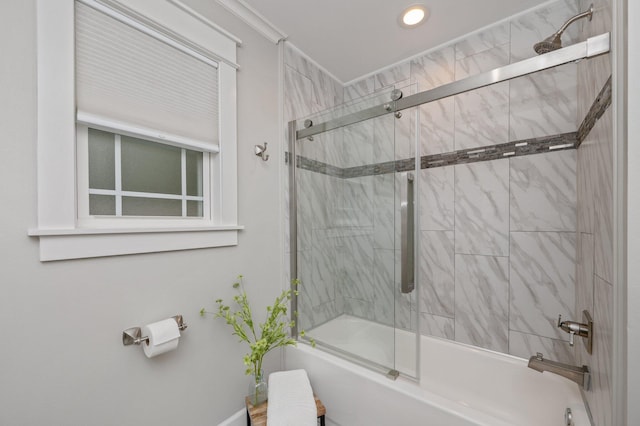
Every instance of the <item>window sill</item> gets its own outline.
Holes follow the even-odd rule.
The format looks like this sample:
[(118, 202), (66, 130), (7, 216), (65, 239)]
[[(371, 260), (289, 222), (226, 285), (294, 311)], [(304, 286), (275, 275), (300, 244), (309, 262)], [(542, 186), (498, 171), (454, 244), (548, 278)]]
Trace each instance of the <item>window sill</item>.
[(40, 261), (50, 261), (99, 257), (182, 250), (229, 246), (237, 245), (238, 241), (237, 234), (244, 226), (221, 226), (217, 227), (181, 228), (163, 228), (159, 229), (145, 228), (104, 229), (86, 228), (60, 229), (30, 229), (27, 235), (40, 238)]

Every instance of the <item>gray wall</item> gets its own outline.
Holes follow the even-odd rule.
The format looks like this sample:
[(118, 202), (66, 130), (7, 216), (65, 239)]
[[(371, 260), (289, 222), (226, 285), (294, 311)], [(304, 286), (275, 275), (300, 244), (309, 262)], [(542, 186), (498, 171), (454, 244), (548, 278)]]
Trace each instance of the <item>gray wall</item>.
[[(241, 408), (248, 384), (241, 358), (245, 351), (223, 322), (199, 318), (198, 311), (203, 306), (213, 307), (215, 298), (231, 299), (231, 281), (241, 272), (256, 311), (262, 311), (284, 285), (281, 264), (283, 245), (278, 192), (282, 165), (275, 154), (268, 163), (253, 155), (253, 145), (267, 140), (272, 151), (279, 151), (278, 78), (278, 49), (216, 4), (206, 0), (190, 0), (190, 5), (245, 41), (238, 51), (238, 123), (239, 222), (247, 228), (240, 233), (239, 245), (235, 247), (44, 263), (38, 261), (38, 240), (27, 237), (26, 230), (36, 224), (36, 171), (35, 0), (11, 0), (0, 4), (0, 51), (2, 55), (0, 85), (3, 103), (0, 107), (0, 171), (2, 206), (0, 210), (0, 313), (2, 343), (0, 349), (0, 424), (7, 425), (180, 425), (215, 425)], [(148, 360), (139, 347), (123, 347), (120, 338), (123, 329), (162, 319), (181, 312), (189, 324), (176, 351)], [(268, 358), (267, 371), (272, 371), (281, 365), (277, 352)]]

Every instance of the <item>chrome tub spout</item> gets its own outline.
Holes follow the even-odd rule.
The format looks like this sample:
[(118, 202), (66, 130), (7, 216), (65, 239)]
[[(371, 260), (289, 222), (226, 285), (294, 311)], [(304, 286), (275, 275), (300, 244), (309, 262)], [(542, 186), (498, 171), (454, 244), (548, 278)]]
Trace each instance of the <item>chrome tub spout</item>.
[(589, 390), (590, 384), (590, 371), (587, 365), (583, 365), (582, 367), (570, 365), (550, 360), (544, 359), (542, 353), (538, 353), (529, 359), (528, 367), (540, 372), (547, 371), (559, 375), (575, 382), (585, 390)]

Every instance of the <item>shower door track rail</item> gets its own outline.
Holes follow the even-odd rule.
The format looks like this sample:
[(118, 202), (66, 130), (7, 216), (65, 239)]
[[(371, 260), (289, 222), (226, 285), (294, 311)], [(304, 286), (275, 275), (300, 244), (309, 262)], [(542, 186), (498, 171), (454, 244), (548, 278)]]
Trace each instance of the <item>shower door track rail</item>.
[(596, 56), (609, 52), (610, 48), (610, 33), (606, 33), (589, 38), (585, 41), (550, 52), (469, 77), (387, 103), (369, 108), (299, 130), (295, 132), (296, 140), (307, 138), (311, 136), (398, 111), (410, 108), (512, 79), (579, 60)]

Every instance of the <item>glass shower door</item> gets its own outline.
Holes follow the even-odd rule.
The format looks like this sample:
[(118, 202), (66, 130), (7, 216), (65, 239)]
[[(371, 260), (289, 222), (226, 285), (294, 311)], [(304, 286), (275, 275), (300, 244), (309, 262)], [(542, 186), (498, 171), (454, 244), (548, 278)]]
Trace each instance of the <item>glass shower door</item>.
[[(398, 119), (392, 114), (385, 114), (301, 139), (296, 142), (296, 162), (295, 195), (297, 210), (296, 262), (297, 276), (300, 281), (297, 303), (299, 329), (305, 331), (305, 338), (314, 339), (318, 347), (336, 352), (342, 356), (386, 373), (398, 370), (396, 356), (407, 357), (408, 348), (398, 349), (397, 341), (401, 336), (406, 341), (412, 322), (410, 304), (399, 299), (401, 274), (399, 261), (402, 251), (400, 179), (402, 174), (407, 178), (407, 171), (396, 172), (401, 152), (396, 145)], [(352, 104), (310, 118), (308, 125), (323, 123), (362, 109), (362, 105)], [(390, 98), (388, 92), (367, 100), (370, 105), (379, 105)], [(413, 376), (416, 367), (403, 365), (399, 370)], [(412, 162), (403, 157), (405, 169)], [(397, 331), (397, 326), (402, 327), (403, 337)]]

